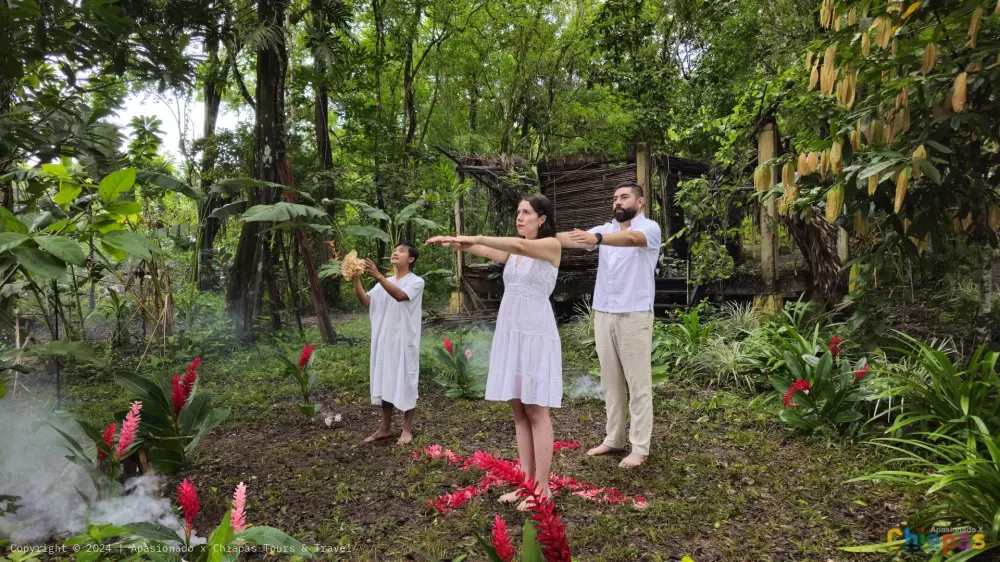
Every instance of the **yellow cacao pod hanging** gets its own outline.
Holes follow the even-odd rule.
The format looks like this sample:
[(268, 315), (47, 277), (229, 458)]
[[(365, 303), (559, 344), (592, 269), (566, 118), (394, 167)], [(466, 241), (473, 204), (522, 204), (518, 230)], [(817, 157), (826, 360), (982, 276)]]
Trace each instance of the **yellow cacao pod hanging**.
[(992, 230), (996, 230), (1000, 229), (1000, 207), (993, 205), (989, 205), (989, 210), (988, 221), (989, 225)]
[(876, 42), (881, 49), (885, 49), (889, 44), (892, 37), (892, 23), (889, 16), (883, 14), (874, 19), (872, 26), (876, 28)]
[(833, 27), (835, 32), (839, 32), (841, 28), (841, 15), (835, 9), (833, 13)]
[(830, 168), (833, 174), (839, 174), (843, 168), (842, 156), (843, 148), (843, 142), (838, 139), (832, 144), (830, 155)]
[(971, 17), (968, 35), (970, 39), (968, 44), (970, 48), (975, 48), (979, 32), (983, 11), (984, 10), (981, 4), (975, 8)]
[(804, 68), (805, 71), (809, 71), (812, 66), (812, 62), (814, 54), (811, 50), (808, 50), (805, 57)]
[(936, 44), (932, 42), (927, 44), (924, 50), (921, 70), (923, 75), (927, 75), (932, 71), (936, 64), (937, 58), (937, 48)]
[(871, 197), (876, 192), (879, 181), (877, 175), (873, 175), (868, 177), (868, 193)]
[(896, 183), (896, 189), (894, 203), (894, 212), (898, 214), (902, 207), (908, 188), (909, 172), (909, 168), (905, 168), (898, 173)]
[(825, 179), (830, 166), (830, 149), (825, 149), (827, 150), (822, 151), (820, 158), (820, 175), (822, 179)]
[(862, 31), (861, 36), (861, 50), (864, 57), (870, 56), (871, 48), (871, 36), (870, 31)]
[(808, 175), (810, 173), (808, 161), (808, 156), (805, 152), (799, 155), (797, 165), (797, 172), (800, 177)]
[(783, 216), (788, 215), (788, 204), (785, 197), (782, 196), (777, 199), (777, 209), (778, 215)]
[(786, 163), (783, 168), (782, 175), (782, 184), (784, 191), (784, 198), (789, 205), (793, 204), (799, 197), (799, 190), (796, 184), (795, 167), (790, 163)]
[(808, 170), (806, 175), (814, 173), (818, 170), (819, 166), (820, 156), (820, 152), (811, 152), (808, 156), (807, 160), (808, 166)]
[(967, 80), (968, 76), (966, 72), (962, 72), (955, 78), (952, 96), (952, 109), (957, 113), (963, 112), (965, 108), (966, 96)]
[(928, 155), (927, 151), (924, 145), (919, 145), (914, 151), (912, 155), (913, 162), (911, 176), (912, 174), (913, 179), (920, 179), (922, 176), (922, 171), (918, 161), (922, 159), (927, 159)]
[(849, 278), (849, 292), (852, 294), (856, 293), (858, 288), (858, 280), (860, 276), (860, 270), (859, 266), (856, 262), (851, 268)]
[(819, 63), (818, 61), (813, 64), (812, 69), (810, 75), (809, 86), (808, 90), (811, 91), (815, 89), (819, 80)]
[(867, 217), (863, 216), (860, 210), (855, 212), (854, 229), (855, 233), (859, 238), (863, 238), (867, 236), (869, 232), (869, 225)]
[(857, 23), (857, 11), (856, 7), (850, 7), (848, 14), (848, 24), (852, 26)]
[(844, 190), (843, 185), (839, 184), (831, 188), (827, 193), (825, 214), (826, 222), (833, 224), (841, 213), (844, 199)]

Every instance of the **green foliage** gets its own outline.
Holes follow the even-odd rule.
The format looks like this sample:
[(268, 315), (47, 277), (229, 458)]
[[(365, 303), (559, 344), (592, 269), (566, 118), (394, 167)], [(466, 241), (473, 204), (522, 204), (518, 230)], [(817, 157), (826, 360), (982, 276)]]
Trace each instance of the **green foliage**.
[(130, 335), (128, 327), (134, 313), (133, 306), (126, 295), (119, 294), (117, 290), (109, 288), (107, 292), (98, 302), (94, 310), (87, 317), (88, 321), (91, 317), (101, 317), (114, 323), (110, 341), (114, 347), (121, 347), (128, 344)]
[(734, 211), (744, 206), (734, 186), (726, 183), (713, 187), (706, 178), (696, 178), (691, 180), (680, 182), (676, 196), (678, 205), (682, 208), (685, 224), (684, 229), (672, 235), (671, 239), (683, 236), (687, 237), (691, 242), (689, 249), (691, 260), (691, 283), (696, 284), (728, 279), (735, 270), (735, 261), (724, 245), (728, 242), (739, 242), (740, 227), (729, 224)]
[(820, 357), (810, 354), (796, 355), (786, 351), (785, 363), (793, 378), (775, 374), (770, 377), (770, 381), (776, 391), (785, 395), (795, 381), (808, 381), (810, 388), (795, 392), (789, 397), (779, 415), (784, 422), (798, 429), (813, 431), (826, 427), (845, 427), (860, 420), (862, 416), (855, 404), (864, 398), (863, 379), (855, 380), (865, 363), (864, 359), (854, 363), (839, 357), (835, 360), (832, 352), (823, 353)]
[(463, 350), (461, 342), (453, 342), (453, 349), (451, 353), (444, 347), (434, 347), (432, 351), (435, 363), (440, 366), (434, 379), (437, 383), (446, 388), (445, 395), (451, 398), (465, 398), (470, 399), (483, 397), (485, 390), (485, 382), (482, 376), (476, 376), (470, 367), (470, 359), (466, 354), (469, 350)]
[[(318, 373), (311, 368), (313, 357), (312, 348), (314, 344), (303, 347), (298, 364), (288, 358), (286, 354), (276, 349), (270, 348), (269, 352), (275, 357), (281, 360), (286, 377), (290, 377), (297, 382), (303, 401), (297, 405), (300, 412), (308, 418), (312, 418), (319, 409), (320, 405), (312, 403), (310, 397), (315, 388)], [(308, 348), (308, 360), (303, 364), (301, 358), (306, 356)]]
[(900, 332), (899, 339), (907, 345), (907, 349), (899, 350), (909, 361), (910, 369), (888, 372), (881, 384), (883, 390), (875, 397), (882, 399), (898, 399), (900, 403), (887, 413), (896, 415), (895, 424), (886, 431), (890, 433), (914, 426), (923, 430), (930, 441), (946, 435), (964, 441), (970, 446), (974, 446), (976, 434), (995, 438), (1000, 432), (1000, 402), (996, 395), (1000, 382), (1000, 377), (996, 370), (997, 352), (987, 352), (982, 346), (972, 354), (964, 368), (957, 367), (945, 353)]
[(924, 525), (929, 527), (942, 520), (954, 526), (983, 527), (987, 547), (970, 553), (974, 555), (1000, 546), (1000, 470), (1000, 440), (995, 436), (976, 434), (970, 442), (949, 435), (918, 433), (910, 438), (881, 438), (874, 441), (876, 445), (898, 456), (891, 460), (891, 464), (900, 466), (900, 470), (884, 470), (847, 481), (854, 482), (875, 480), (894, 483), (923, 492), (927, 499), (925, 506), (908, 525), (912, 528)]
[(200, 390), (197, 379), (188, 399), (178, 413), (173, 410), (173, 391), (170, 380), (164, 379), (155, 381), (131, 372), (119, 372), (114, 376), (117, 383), (138, 397), (143, 403), (139, 437), (149, 445), (152, 464), (157, 471), (171, 473), (186, 467), (189, 456), (205, 436), (230, 416), (230, 407), (213, 407), (211, 390)]

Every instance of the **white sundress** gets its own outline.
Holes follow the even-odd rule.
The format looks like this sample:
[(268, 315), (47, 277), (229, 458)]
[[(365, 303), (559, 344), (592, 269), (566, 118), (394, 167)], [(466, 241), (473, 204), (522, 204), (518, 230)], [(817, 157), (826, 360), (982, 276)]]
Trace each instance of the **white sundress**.
[(485, 398), (494, 401), (508, 401), (516, 398), (527, 404), (560, 408), (562, 395), (561, 342), (549, 298), (556, 284), (558, 269), (549, 262), (522, 256), (519, 264), (517, 255), (510, 254), (503, 271), (504, 291), (499, 310), (492, 344)]

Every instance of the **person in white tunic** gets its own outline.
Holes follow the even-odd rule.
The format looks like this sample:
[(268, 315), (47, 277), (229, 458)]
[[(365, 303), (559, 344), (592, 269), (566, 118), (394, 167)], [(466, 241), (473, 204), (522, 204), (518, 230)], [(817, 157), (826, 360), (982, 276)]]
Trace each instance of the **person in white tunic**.
[(653, 417), (651, 360), (654, 297), (655, 293), (655, 268), (658, 261), (662, 232), (657, 223), (644, 217), (641, 211), (644, 204), (643, 188), (635, 182), (626, 182), (617, 186), (613, 198), (614, 220), (586, 231), (576, 230), (557, 234), (558, 238), (565, 248), (600, 248), (597, 277), (592, 306), (595, 312), (595, 342), (601, 369), (601, 382), (604, 393), (607, 413), (606, 436), (602, 444), (589, 450), (587, 455), (596, 456), (621, 451), (625, 448), (627, 415), (631, 415), (631, 427), (628, 435), (632, 450), (618, 465), (624, 469), (641, 465), (649, 454)]
[[(562, 247), (556, 237), (554, 210), (550, 201), (542, 195), (532, 195), (522, 200), (518, 206), (516, 224), (519, 237), (456, 236), (430, 238), (428, 244), (436, 243), (505, 264), (503, 275), (504, 289), (491, 349), (486, 391), (486, 400), (510, 402), (512, 406), (520, 465), (526, 476), (536, 483), (537, 490), (550, 498), (549, 476), (553, 453), (553, 432), (549, 409), (561, 406), (562, 385), (561, 343), (549, 297), (555, 286)], [(520, 499), (515, 491), (502, 496), (499, 501), (511, 503)], [(526, 499), (517, 509), (527, 509)]]
[(365, 291), (358, 276), (354, 278), (355, 293), (361, 305), (368, 306), (372, 330), (370, 361), (370, 391), (372, 404), (382, 408), (380, 425), (377, 431), (364, 439), (366, 443), (386, 438), (391, 435), (392, 415), (394, 407), (404, 413), (403, 429), (397, 443), (406, 444), (412, 440), (412, 425), (418, 393), (419, 355), (422, 319), (421, 311), (424, 280), (412, 273), (411, 268), (418, 256), (418, 249), (406, 241), (396, 247), (390, 259), (396, 271), (392, 277), (386, 278), (372, 261), (366, 259), (366, 272), (378, 282), (370, 291)]

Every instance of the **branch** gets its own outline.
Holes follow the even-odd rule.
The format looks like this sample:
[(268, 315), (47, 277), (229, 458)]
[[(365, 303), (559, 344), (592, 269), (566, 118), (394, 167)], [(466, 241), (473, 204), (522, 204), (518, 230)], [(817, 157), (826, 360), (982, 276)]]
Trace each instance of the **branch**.
[(234, 54), (231, 49), (227, 49), (229, 52), (229, 57), (234, 74), (240, 91), (244, 99), (252, 108), (256, 108), (256, 103), (253, 97), (249, 92), (245, 84), (241, 74)]

